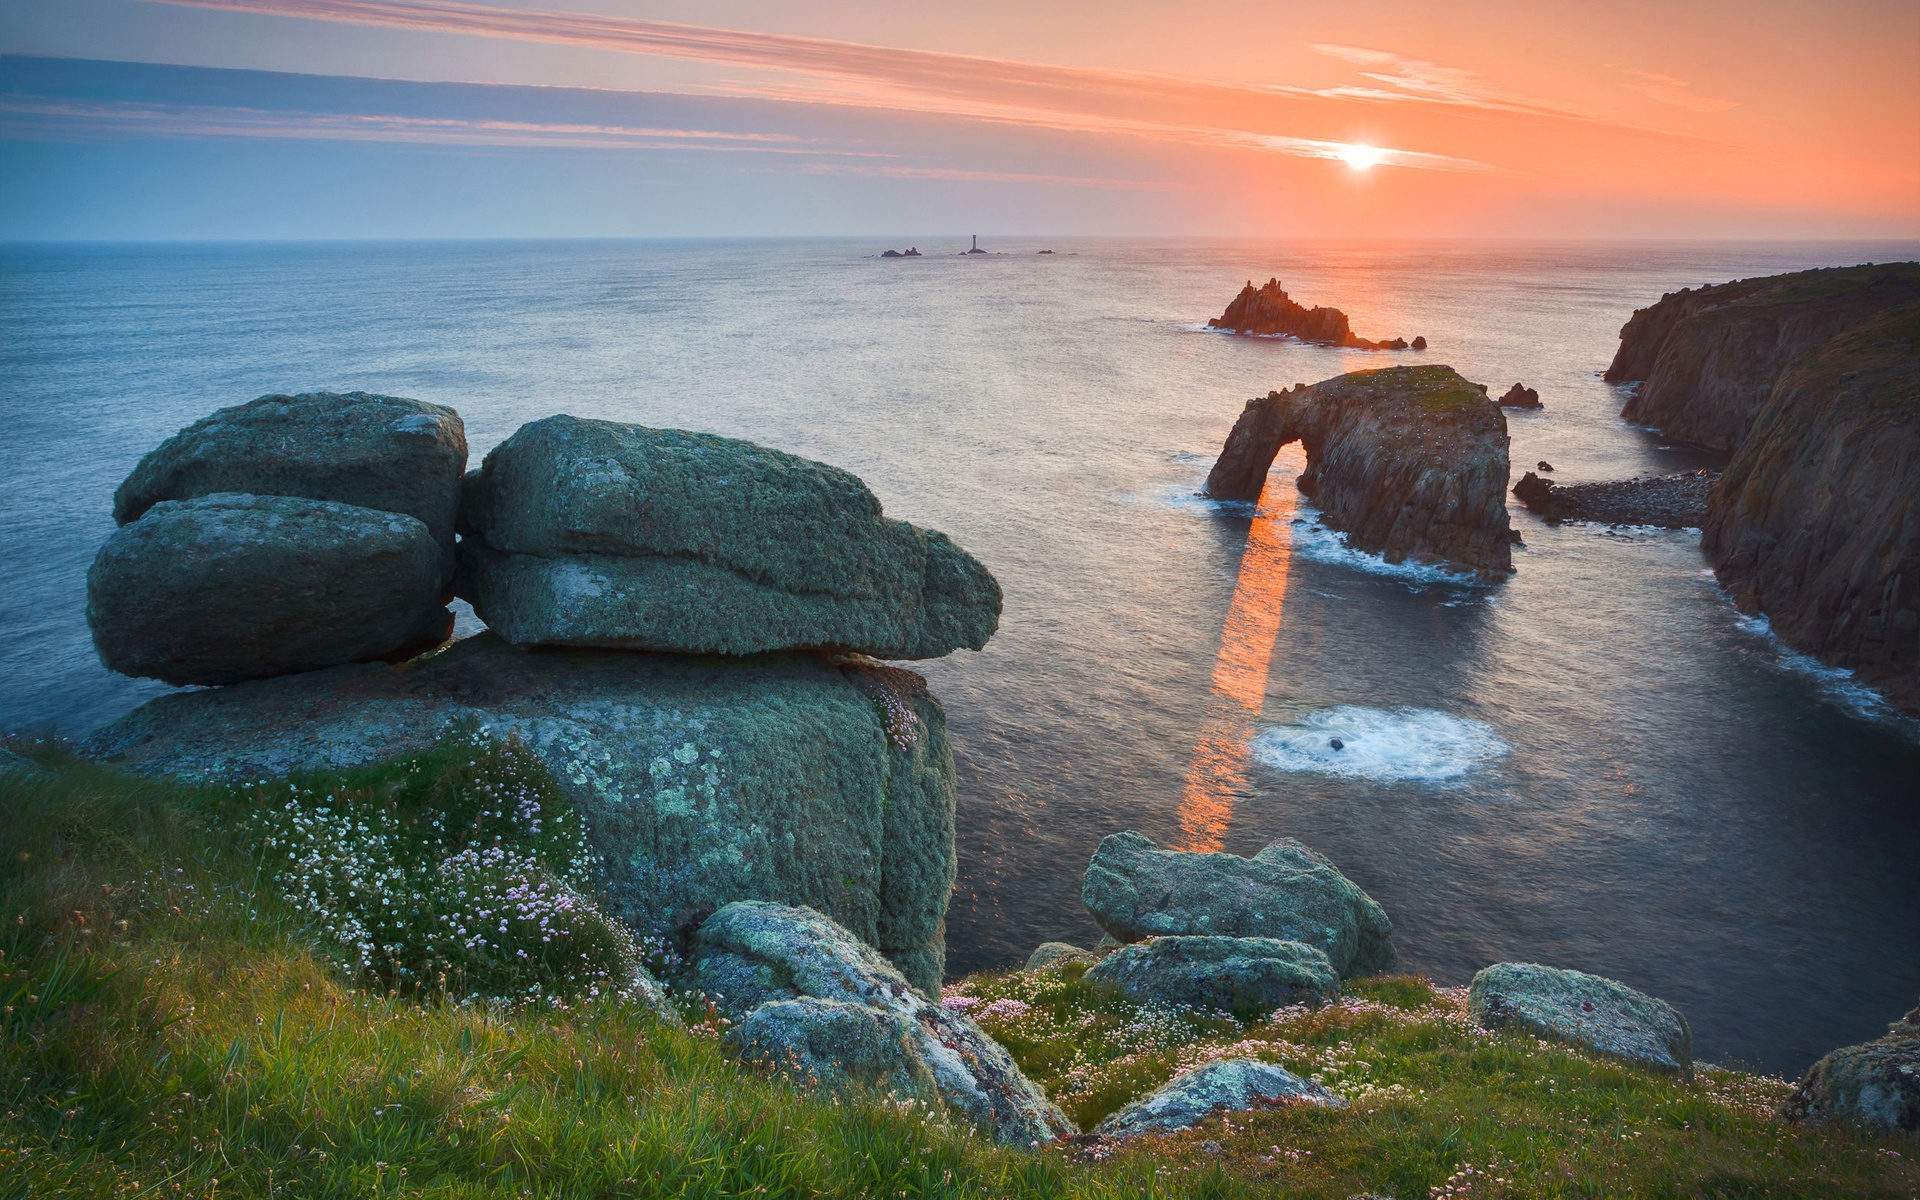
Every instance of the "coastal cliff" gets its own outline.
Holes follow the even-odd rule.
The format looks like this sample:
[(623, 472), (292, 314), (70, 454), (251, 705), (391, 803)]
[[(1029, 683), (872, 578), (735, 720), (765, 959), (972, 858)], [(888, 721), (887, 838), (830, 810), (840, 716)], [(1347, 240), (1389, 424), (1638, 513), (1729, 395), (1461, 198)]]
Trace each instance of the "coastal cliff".
[(1897, 708), (1920, 716), (1920, 303), (1894, 309), (1802, 356), (1781, 375), (1711, 498), (1701, 544), (1743, 612), (1765, 612), (1781, 639), (1880, 688)]
[(1257, 500), (1279, 447), (1295, 440), (1304, 442), (1308, 466), (1296, 482), (1355, 549), (1382, 553), (1390, 563), (1413, 559), (1486, 574), (1511, 572), (1511, 534), (1505, 499), (1509, 469), (1506, 417), (1482, 389), (1446, 366), (1419, 366), (1357, 372), (1248, 401), (1207, 480), (1206, 493), (1218, 499)]
[(1604, 377), (1610, 381), (1644, 381), (1622, 410), (1624, 420), (1661, 429), (1668, 437), (1718, 450), (1735, 451), (1752, 427), (1782, 371), (1798, 355), (1896, 305), (1920, 301), (1920, 262), (1813, 270), (1670, 293), (1649, 308), (1637, 310), (1622, 329), (1620, 346)]

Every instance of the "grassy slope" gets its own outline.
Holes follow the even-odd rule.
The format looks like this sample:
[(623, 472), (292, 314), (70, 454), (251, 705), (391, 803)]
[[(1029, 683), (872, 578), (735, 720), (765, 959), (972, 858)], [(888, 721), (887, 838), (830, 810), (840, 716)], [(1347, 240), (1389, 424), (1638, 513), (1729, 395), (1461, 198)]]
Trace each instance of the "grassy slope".
[[(1912, 1195), (1920, 1192), (1915, 1142), (1778, 1126), (1758, 1110), (1779, 1089), (1719, 1073), (1690, 1088), (1531, 1041), (1474, 1034), (1447, 1001), (1416, 980), (1367, 983), (1344, 1007), (1243, 1029), (1221, 1020), (1139, 1011), (1087, 993), (1073, 972), (976, 978), (965, 990), (1002, 1004), (982, 1018), (1083, 1121), (1096, 1118), (1211, 1048), (1253, 1039), (1261, 1053), (1327, 1074), (1360, 1100), (1348, 1113), (1297, 1110), (1258, 1114), (1110, 1155), (1103, 1146), (1032, 1155), (995, 1149), (937, 1117), (870, 1098), (809, 1096), (729, 1063), (709, 1028), (673, 1029), (621, 999), (510, 1009), (423, 1003), (357, 987), (316, 948), (249, 858), (245, 819), (224, 792), (128, 778), (88, 764), (60, 762), (45, 776), (0, 775), (0, 1008), (0, 1196), (1101, 1196), (1270, 1194), (1343, 1197), (1369, 1187), (1407, 1199), (1466, 1180), (1466, 1195)], [(1509, 1185), (1458, 1174), (1497, 1155)]]

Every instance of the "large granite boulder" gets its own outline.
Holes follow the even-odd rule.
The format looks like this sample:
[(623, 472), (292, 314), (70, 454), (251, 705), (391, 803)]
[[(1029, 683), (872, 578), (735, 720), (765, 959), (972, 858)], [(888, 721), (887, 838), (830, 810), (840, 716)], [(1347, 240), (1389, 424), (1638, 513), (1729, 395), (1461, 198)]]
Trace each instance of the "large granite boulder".
[(1840, 1048), (1823, 1057), (1805, 1073), (1782, 1108), (1789, 1119), (1828, 1119), (1879, 1129), (1920, 1133), (1920, 1006), (1891, 1024), (1886, 1036), (1871, 1042)]
[(527, 424), (493, 451), (463, 485), (460, 594), (501, 635), (516, 643), (611, 647), (738, 655), (798, 647), (845, 647), (880, 658), (935, 658), (961, 646), (980, 650), (997, 627), (1002, 593), (986, 569), (941, 534), (884, 518), (878, 501), (856, 475), (739, 439), (558, 416)]
[(584, 816), (591, 847), (604, 863), (608, 909), (640, 931), (683, 935), (730, 900), (763, 899), (812, 906), (893, 958), (922, 990), (938, 990), (943, 962), (942, 923), (953, 876), (953, 767), (942, 711), (916, 675), (870, 662), (835, 664), (815, 654), (746, 659), (519, 648), (485, 634), (403, 667), (351, 666), (158, 698), (84, 739), (81, 752), (146, 773), (231, 781), (276, 777), (300, 768), (342, 768), (425, 750), (454, 722), (474, 722), (498, 736), (516, 735), (541, 757)]
[(442, 551), (442, 585), (451, 584), (454, 563), (455, 515), (468, 454), (463, 423), (455, 409), (414, 400), (359, 392), (323, 393), (273, 395), (218, 411), (189, 426), (146, 455), (114, 494), (114, 517), (122, 525), (137, 520), (156, 503), (227, 492), (302, 497), (409, 515), (424, 523)]
[(1321, 510), (1328, 525), (1345, 533), (1352, 548), (1382, 554), (1388, 562), (1416, 561), (1492, 577), (1512, 572), (1511, 544), (1514, 539), (1505, 502), (1509, 471), (1506, 417), (1482, 387), (1464, 379), (1450, 367), (1435, 365), (1361, 371), (1248, 401), (1207, 478), (1206, 494), (1221, 500), (1257, 501), (1279, 448), (1298, 439), (1305, 447), (1308, 467), (1295, 483)]
[(1346, 1101), (1320, 1084), (1299, 1077), (1277, 1065), (1250, 1058), (1219, 1059), (1180, 1074), (1160, 1088), (1111, 1115), (1094, 1130), (1094, 1135), (1117, 1141), (1147, 1134), (1163, 1134), (1191, 1128), (1216, 1112), (1242, 1112), (1299, 1104), (1333, 1108), (1346, 1107)]
[[(907, 1078), (926, 1071), (945, 1102), (1001, 1142), (1018, 1145), (1044, 1144), (1078, 1132), (1057, 1106), (1021, 1072), (1009, 1054), (968, 1018), (929, 999), (874, 950), (835, 922), (808, 908), (753, 902), (730, 904), (701, 924), (690, 954), (693, 982), (734, 1019), (750, 1024), (764, 1007), (809, 998), (866, 1008), (900, 1019), (909, 1035), (904, 1045), (889, 1044), (885, 1072)], [(830, 1047), (840, 1034), (825, 1031), (809, 1036), (808, 1046)], [(872, 1073), (879, 1069), (863, 1058), (842, 1069)], [(905, 1059), (891, 1059), (893, 1049), (910, 1052)], [(863, 1038), (856, 1053), (867, 1055), (869, 1042)]]
[(1894, 707), (1920, 717), (1920, 502), (1920, 322), (1920, 303), (1891, 310), (1803, 354), (1782, 372), (1708, 503), (1701, 546), (1742, 612), (1765, 614), (1781, 640), (1882, 690)]
[(1469, 991), (1469, 1016), (1490, 1031), (1514, 1028), (1575, 1043), (1628, 1062), (1689, 1077), (1692, 1071), (1692, 1036), (1686, 1018), (1670, 1005), (1609, 978), (1529, 963), (1499, 963), (1477, 972)]
[(441, 552), (427, 526), (411, 516), (328, 501), (217, 492), (192, 500), (159, 502), (108, 538), (88, 572), (88, 620), (101, 662), (114, 671), (181, 684), (222, 684), (424, 651), (450, 635), (453, 617), (440, 603)]
[(1082, 977), (1085, 982), (1115, 989), (1132, 1001), (1263, 1016), (1280, 1007), (1300, 1003), (1319, 1005), (1339, 992), (1339, 977), (1324, 952), (1311, 945), (1263, 937), (1171, 936), (1125, 946), (1106, 956)]
[(1209, 935), (1274, 938), (1307, 944), (1322, 950), (1341, 977), (1390, 971), (1398, 962), (1390, 921), (1382, 908), (1324, 857), (1292, 838), (1274, 842), (1250, 859), (1226, 853), (1195, 853), (1163, 850), (1138, 832), (1128, 831), (1104, 838), (1083, 876), (1083, 903), (1102, 928), (1122, 943), (1169, 935)]
[(1647, 309), (1637, 310), (1622, 329), (1620, 346), (1604, 377), (1611, 381), (1644, 381), (1622, 410), (1623, 420), (1660, 428), (1667, 437), (1722, 450), (1737, 450), (1765, 406), (1783, 370), (1799, 355), (1895, 306), (1920, 301), (1920, 263), (1898, 263), (1815, 270), (1746, 280), (1669, 294)]
[(932, 1101), (939, 1095), (933, 1076), (915, 1047), (917, 1027), (912, 1019), (893, 1009), (808, 996), (762, 1003), (728, 1031), (725, 1042), (745, 1059), (766, 1065), (805, 1085), (838, 1091), (853, 1086), (872, 1087), (900, 1099)]

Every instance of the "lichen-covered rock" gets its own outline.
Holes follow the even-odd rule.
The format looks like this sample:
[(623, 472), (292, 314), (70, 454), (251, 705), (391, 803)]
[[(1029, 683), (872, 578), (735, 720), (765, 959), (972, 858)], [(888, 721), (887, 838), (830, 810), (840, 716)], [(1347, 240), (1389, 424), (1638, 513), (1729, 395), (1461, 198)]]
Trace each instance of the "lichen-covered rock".
[(1469, 989), (1468, 1014), (1484, 1028), (1495, 1030), (1515, 1028), (1580, 1044), (1622, 1060), (1690, 1077), (1692, 1070), (1692, 1037), (1686, 1018), (1670, 1005), (1609, 978), (1529, 963), (1499, 963), (1477, 973)]
[(468, 453), (463, 424), (455, 409), (414, 400), (355, 392), (265, 396), (246, 404), (222, 409), (186, 428), (146, 455), (114, 494), (114, 517), (123, 525), (139, 519), (153, 504), (226, 492), (302, 497), (409, 515), (424, 523), (441, 550), (441, 585), (450, 584), (453, 577), (455, 514)]
[(1083, 876), (1083, 904), (1103, 929), (1124, 943), (1173, 934), (1272, 938), (1308, 944), (1322, 950), (1342, 977), (1383, 972), (1398, 965), (1390, 921), (1382, 908), (1324, 857), (1291, 838), (1274, 842), (1249, 859), (1226, 853), (1195, 853), (1163, 850), (1138, 832), (1128, 831), (1104, 838)]
[[(775, 900), (816, 907), (911, 970), (914, 985), (937, 992), (940, 937), (953, 871), (953, 767), (940, 708), (912, 673), (862, 662), (843, 669), (816, 655), (782, 655), (745, 659), (518, 648), (483, 634), (404, 667), (352, 666), (156, 699), (84, 739), (81, 751), (141, 772), (213, 779), (258, 779), (304, 768), (342, 768), (425, 750), (454, 721), (475, 721), (498, 736), (517, 735), (543, 759), (585, 818), (591, 848), (604, 860), (609, 910), (639, 930), (684, 935), (714, 910), (739, 898)], [(915, 723), (891, 722), (875, 692), (889, 690)]]
[(990, 572), (941, 534), (883, 517), (879, 502), (856, 475), (739, 439), (558, 416), (527, 424), (493, 451), (463, 485), (460, 593), (493, 628), (516, 643), (611, 647), (741, 655), (797, 647), (843, 647), (881, 658), (936, 658), (962, 646), (980, 650), (997, 627), (1002, 595)]
[(1709, 500), (1701, 546), (1742, 612), (1765, 614), (1781, 640), (1882, 690), (1894, 707), (1920, 717), (1920, 502), (1920, 320), (1920, 303), (1891, 310), (1801, 356), (1781, 376)]
[(1505, 501), (1509, 470), (1507, 419), (1482, 386), (1468, 382), (1450, 367), (1434, 365), (1356, 372), (1247, 402), (1206, 482), (1207, 495), (1224, 500), (1257, 500), (1279, 448), (1297, 439), (1305, 445), (1308, 467), (1296, 482), (1355, 549), (1383, 554), (1389, 562), (1421, 561), (1486, 575), (1510, 573), (1512, 533)]
[(1829, 1119), (1865, 1127), (1920, 1133), (1920, 1006), (1890, 1025), (1887, 1035), (1874, 1041), (1837, 1049), (1816, 1062), (1800, 1080), (1782, 1109), (1790, 1119)]
[(1106, 956), (1082, 977), (1088, 983), (1113, 987), (1132, 1001), (1260, 1015), (1297, 1002), (1318, 1005), (1339, 992), (1339, 978), (1326, 954), (1312, 945), (1264, 937), (1171, 936), (1125, 946)]
[(440, 551), (426, 525), (409, 515), (311, 499), (219, 493), (190, 500), (160, 502), (112, 534), (88, 571), (88, 620), (101, 662), (114, 671), (179, 684), (222, 684), (424, 651), (450, 635), (453, 616), (439, 603)]
[(1098, 1136), (1118, 1141), (1148, 1133), (1167, 1133), (1191, 1128), (1215, 1112), (1241, 1112), (1301, 1103), (1332, 1108), (1346, 1107), (1346, 1101), (1318, 1083), (1303, 1079), (1278, 1066), (1250, 1058), (1220, 1059), (1185, 1072), (1109, 1117), (1092, 1132)]
[(1784, 369), (1799, 355), (1895, 306), (1920, 301), (1920, 263), (1898, 263), (1815, 270), (1746, 280), (1670, 294), (1648, 309), (1637, 310), (1622, 329), (1620, 347), (1605, 377), (1610, 381), (1643, 380), (1620, 414), (1628, 421), (1660, 428), (1666, 436), (1721, 450), (1735, 450), (1742, 444)]
[(1082, 962), (1092, 964), (1099, 958), (1091, 951), (1064, 942), (1046, 942), (1037, 947), (1028, 958), (1023, 969), (1029, 971), (1041, 970), (1065, 964)]
[(901, 1099), (932, 1101), (937, 1097), (937, 1085), (915, 1046), (916, 1023), (897, 1011), (855, 1003), (804, 996), (761, 1004), (727, 1032), (726, 1043), (744, 1058), (773, 1068), (806, 1085), (838, 1090), (857, 1085), (876, 1088)]
[(808, 997), (865, 1007), (896, 1016), (909, 1024), (914, 1051), (948, 1105), (1002, 1142), (1017, 1145), (1045, 1144), (1077, 1131), (1040, 1088), (1025, 1077), (1008, 1053), (968, 1018), (928, 999), (872, 948), (823, 915), (806, 908), (747, 902), (727, 905), (700, 926), (690, 955), (693, 981), (735, 1019), (745, 1021), (766, 1005)]

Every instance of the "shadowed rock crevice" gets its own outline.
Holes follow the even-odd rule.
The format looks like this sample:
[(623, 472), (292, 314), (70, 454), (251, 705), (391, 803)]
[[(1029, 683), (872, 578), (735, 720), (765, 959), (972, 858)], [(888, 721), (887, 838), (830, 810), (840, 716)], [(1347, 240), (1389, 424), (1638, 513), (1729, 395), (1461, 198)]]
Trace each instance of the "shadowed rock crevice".
[(1357, 372), (1248, 401), (1208, 477), (1205, 492), (1216, 499), (1256, 501), (1279, 448), (1297, 439), (1305, 445), (1308, 468), (1296, 482), (1355, 549), (1383, 554), (1390, 563), (1411, 560), (1490, 575), (1512, 571), (1512, 533), (1505, 501), (1509, 468), (1506, 418), (1484, 390), (1446, 366), (1418, 366)]

